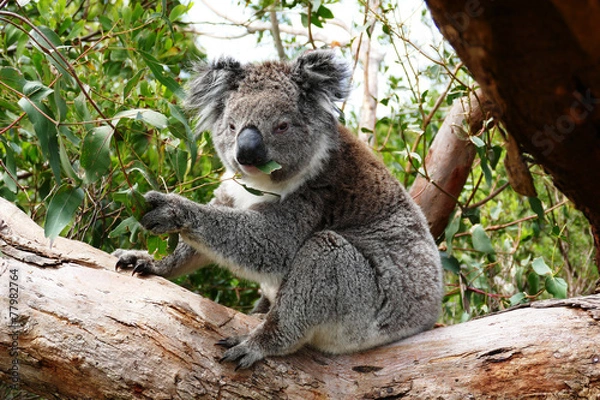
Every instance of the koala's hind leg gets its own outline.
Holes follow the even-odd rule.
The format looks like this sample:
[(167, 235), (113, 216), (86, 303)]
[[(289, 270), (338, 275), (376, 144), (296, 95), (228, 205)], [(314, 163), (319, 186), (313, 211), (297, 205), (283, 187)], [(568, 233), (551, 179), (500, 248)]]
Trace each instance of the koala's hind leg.
[(308, 344), (327, 352), (340, 353), (356, 350), (371, 340), (375, 318), (377, 291), (374, 272), (360, 252), (343, 237), (333, 231), (324, 231), (316, 234), (306, 242), (297, 254), (290, 273), (282, 283), (276, 299), (264, 322), (246, 337), (230, 338), (220, 341), (219, 344), (230, 348), (224, 353), (223, 361), (238, 361), (238, 368), (246, 368), (266, 356), (287, 354), (293, 352), (303, 345)]

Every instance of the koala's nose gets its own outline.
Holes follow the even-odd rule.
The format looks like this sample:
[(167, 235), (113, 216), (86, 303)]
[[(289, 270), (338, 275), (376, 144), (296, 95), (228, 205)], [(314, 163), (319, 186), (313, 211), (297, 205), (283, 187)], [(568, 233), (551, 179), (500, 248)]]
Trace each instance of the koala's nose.
[(237, 141), (237, 149), (236, 160), (242, 165), (259, 166), (265, 164), (269, 161), (267, 158), (267, 151), (260, 131), (253, 127), (247, 127), (242, 130), (238, 136)]

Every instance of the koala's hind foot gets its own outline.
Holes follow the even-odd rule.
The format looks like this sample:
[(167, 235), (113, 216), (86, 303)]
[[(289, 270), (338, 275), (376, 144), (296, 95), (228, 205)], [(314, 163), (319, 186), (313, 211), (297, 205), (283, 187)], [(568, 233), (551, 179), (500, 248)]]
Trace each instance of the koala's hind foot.
[[(237, 368), (248, 368), (255, 362), (267, 356), (291, 354), (307, 343), (328, 353), (342, 353), (362, 349), (367, 342), (372, 346), (373, 338), (378, 333), (372, 329), (375, 307), (371, 293), (376, 292), (375, 276), (367, 261), (357, 249), (339, 234), (331, 231), (324, 231), (316, 234), (306, 242), (298, 253), (289, 274), (282, 284), (275, 301), (264, 322), (246, 337), (222, 339), (218, 344), (229, 348), (223, 355), (222, 361), (237, 361)], [(336, 290), (331, 290), (331, 282), (336, 282)]]

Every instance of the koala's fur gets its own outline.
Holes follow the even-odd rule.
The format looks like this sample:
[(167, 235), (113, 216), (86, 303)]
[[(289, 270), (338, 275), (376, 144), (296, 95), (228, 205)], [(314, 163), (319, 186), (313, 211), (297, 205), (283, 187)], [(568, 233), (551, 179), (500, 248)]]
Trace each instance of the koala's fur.
[[(312, 51), (290, 63), (270, 62), (245, 66), (227, 57), (201, 66), (190, 86), (188, 107), (198, 112), (198, 130), (211, 129), (215, 148), (226, 169), (226, 176), (209, 205), (200, 205), (175, 194), (147, 193), (146, 199), (152, 209), (142, 217), (141, 224), (154, 233), (179, 233), (182, 240), (172, 255), (156, 262), (146, 252), (117, 250), (118, 267), (133, 267), (135, 272), (173, 277), (188, 272), (215, 261), (240, 276), (260, 283), (264, 294), (255, 311), (268, 312), (263, 323), (246, 336), (224, 339), (218, 343), (228, 348), (222, 359), (236, 362), (244, 369), (266, 356), (288, 354), (307, 344), (328, 353), (354, 352), (391, 342), (430, 328), (438, 318), (442, 295), (442, 276), (439, 255), (424, 216), (400, 184), (368, 148), (337, 122), (336, 102), (348, 95), (350, 71), (347, 64), (328, 51)], [(259, 171), (255, 165), (275, 160), (282, 168), (268, 175)], [(269, 193), (262, 196), (251, 195), (240, 184)]]

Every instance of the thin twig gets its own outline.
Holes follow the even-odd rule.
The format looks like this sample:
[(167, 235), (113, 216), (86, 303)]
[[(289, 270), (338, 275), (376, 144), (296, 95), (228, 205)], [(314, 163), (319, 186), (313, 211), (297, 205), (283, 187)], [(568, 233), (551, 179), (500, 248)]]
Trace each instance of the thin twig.
[[(503, 224), (489, 226), (485, 228), (485, 231), (494, 231), (501, 230), (514, 225), (531, 220), (538, 218), (538, 214), (535, 214), (513, 221)], [(568, 200), (564, 200), (554, 206), (549, 208), (544, 211), (544, 215), (556, 209), (561, 207), (570, 201)], [(463, 232), (455, 234), (454, 237), (460, 237), (467, 236), (471, 234), (470, 232)]]
[(507, 188), (510, 184), (509, 182), (506, 182), (485, 198), (482, 200), (465, 207), (465, 209), (473, 209), (479, 207), (493, 199), (495, 197), (499, 195), (503, 190)]

